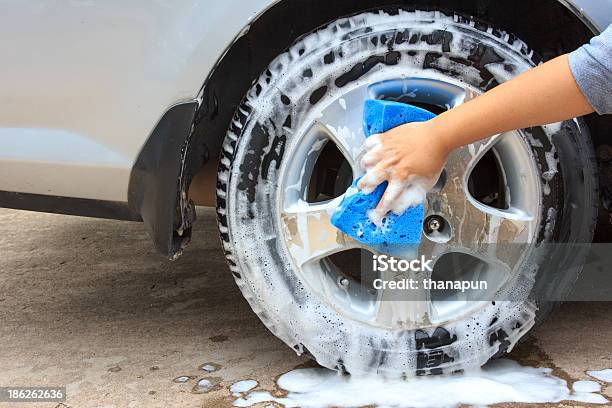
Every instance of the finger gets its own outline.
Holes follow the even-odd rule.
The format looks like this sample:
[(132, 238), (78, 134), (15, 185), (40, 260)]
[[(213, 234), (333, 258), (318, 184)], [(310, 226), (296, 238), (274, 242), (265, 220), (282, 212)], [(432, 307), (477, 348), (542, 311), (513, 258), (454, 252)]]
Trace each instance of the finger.
[(369, 219), (378, 227), (382, 226), (382, 222), (386, 216), (388, 212), (385, 208), (385, 202), (394, 201), (390, 197), (391, 193), (390, 195), (386, 190), (377, 207), (369, 211), (368, 214)]
[(381, 161), (383, 157), (381, 148), (376, 148), (371, 150), (364, 155), (361, 159), (360, 164), (363, 169), (367, 171), (374, 167)]
[(371, 210), (369, 210), (367, 215), (368, 215), (369, 220), (378, 227), (382, 227), (382, 220), (384, 219), (384, 215), (380, 215), (376, 208)]
[(383, 195), (376, 208), (379, 215), (384, 216), (396, 205), (398, 200), (401, 196), (403, 189), (402, 183), (394, 182), (390, 182), (387, 187)]
[(386, 172), (382, 170), (379, 166), (377, 166), (367, 172), (359, 181), (357, 185), (359, 189), (363, 191), (364, 194), (369, 194), (375, 190), (378, 185), (386, 181), (387, 176)]
[(380, 136), (380, 134), (375, 134), (366, 138), (366, 139), (363, 145), (365, 147), (366, 151), (368, 151), (382, 145), (382, 140)]

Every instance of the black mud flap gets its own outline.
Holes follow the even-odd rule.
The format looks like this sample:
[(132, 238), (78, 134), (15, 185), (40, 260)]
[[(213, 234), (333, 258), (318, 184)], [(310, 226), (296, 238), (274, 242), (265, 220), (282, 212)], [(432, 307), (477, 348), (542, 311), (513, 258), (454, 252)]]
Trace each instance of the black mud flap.
[(130, 208), (141, 216), (157, 250), (172, 260), (177, 259), (190, 241), (192, 225), (195, 220), (195, 205), (187, 196), (188, 189), (194, 174), (208, 160), (208, 149), (203, 142), (193, 143), (192, 137), (196, 112), (198, 108), (197, 100), (175, 105), (166, 112), (157, 125), (144, 146), (132, 170), (129, 187), (128, 199)]

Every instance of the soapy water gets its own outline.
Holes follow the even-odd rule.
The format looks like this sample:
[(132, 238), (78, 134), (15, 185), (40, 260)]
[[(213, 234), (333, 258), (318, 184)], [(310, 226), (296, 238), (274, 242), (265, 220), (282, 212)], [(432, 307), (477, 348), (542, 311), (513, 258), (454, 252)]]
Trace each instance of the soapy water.
[(214, 364), (208, 363), (206, 363), (201, 366), (200, 367), (201, 370), (208, 372), (213, 372), (217, 370), (217, 368)]
[(609, 369), (605, 369), (597, 371), (587, 371), (587, 374), (592, 377), (605, 382), (612, 383), (612, 369), (607, 368)]
[(230, 387), (230, 391), (234, 397), (238, 397), (256, 387), (257, 387), (258, 383), (257, 381), (253, 380), (242, 380), (232, 384)]
[(594, 381), (585, 380), (581, 380), (573, 383), (572, 390), (576, 392), (587, 393), (597, 393), (601, 391), (601, 385)]
[(278, 387), (288, 393), (283, 397), (276, 397), (267, 391), (256, 390), (234, 400), (234, 407), (249, 407), (259, 403), (275, 403), (287, 407), (315, 408), (332, 407), (351, 407), (370, 406), (399, 408), (404, 407), (457, 407), (463, 405), (484, 406), (501, 403), (557, 403), (563, 401), (573, 401), (594, 404), (606, 404), (610, 402), (600, 393), (601, 385), (593, 381), (576, 381), (570, 390), (566, 381), (553, 375), (551, 368), (538, 368), (522, 366), (516, 362), (506, 359), (499, 359), (491, 362), (481, 369), (477, 369), (457, 374), (423, 377), (404, 380), (384, 380), (378, 377), (358, 377), (342, 376), (333, 371), (322, 368), (306, 368), (296, 369), (281, 376), (277, 381)]
[(207, 393), (211, 391), (215, 388), (215, 382), (209, 379), (205, 378), (199, 380), (193, 388), (192, 392), (197, 393)]

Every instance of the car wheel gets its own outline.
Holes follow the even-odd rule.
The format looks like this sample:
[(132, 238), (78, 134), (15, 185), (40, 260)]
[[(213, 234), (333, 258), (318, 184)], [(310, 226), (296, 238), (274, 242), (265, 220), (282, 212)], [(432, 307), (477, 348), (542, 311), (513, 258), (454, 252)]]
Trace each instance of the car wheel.
[[(238, 108), (225, 138), (219, 167), (217, 196), (219, 229), (229, 266), (243, 294), (267, 328), (299, 353), (309, 353), (323, 366), (351, 373), (374, 373), (394, 377), (450, 372), (482, 364), (508, 351), (533, 326), (538, 309), (532, 292), (545, 277), (560, 292), (575, 280), (580, 268), (574, 268), (561, 279), (553, 275), (563, 268), (563, 260), (548, 243), (590, 242), (594, 230), (597, 198), (596, 168), (587, 128), (580, 120), (511, 132), (453, 151), (437, 189), (427, 195), (425, 230), (419, 252), (435, 261), (433, 276), (442, 279), (485, 279), (496, 293), (494, 301), (470, 300), (458, 292), (417, 290), (409, 302), (373, 287), (359, 272), (359, 260), (375, 252), (342, 234), (330, 224), (330, 216), (348, 186), (361, 174), (357, 159), (363, 142), (362, 117), (364, 99), (377, 98), (412, 103), (438, 113), (462, 103), (534, 66), (539, 61), (526, 44), (510, 34), (472, 18), (435, 12), (395, 10), (366, 13), (339, 19), (300, 38), (284, 53), (275, 58), (254, 84)], [(571, 262), (585, 255), (577, 249)], [(435, 234), (426, 227), (435, 219)], [(384, 278), (397, 280), (398, 276), (387, 274)]]

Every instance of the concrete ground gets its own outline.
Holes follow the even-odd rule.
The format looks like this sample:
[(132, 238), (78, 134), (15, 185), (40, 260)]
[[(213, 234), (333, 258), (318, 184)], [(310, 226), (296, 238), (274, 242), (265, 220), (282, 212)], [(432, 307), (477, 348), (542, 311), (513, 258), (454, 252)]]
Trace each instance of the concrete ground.
[[(177, 262), (170, 263), (156, 254), (142, 224), (8, 210), (0, 210), (0, 386), (67, 386), (67, 407), (230, 407), (233, 400), (227, 387), (236, 380), (249, 378), (257, 380), (262, 388), (274, 390), (274, 380), (282, 373), (309, 362), (295, 354), (266, 330), (243, 299), (226, 267), (217, 236), (214, 213), (210, 210), (200, 211), (193, 244)], [(583, 371), (612, 367), (612, 303), (576, 303), (564, 305), (541, 327), (513, 352), (513, 357), (525, 364), (555, 367), (555, 374), (570, 381), (589, 378)], [(204, 394), (193, 391), (197, 380), (207, 376), (218, 384), (215, 391)], [(209, 375), (199, 367), (212, 362), (218, 369)], [(55, 407), (55, 403), (39, 404), (19, 404), (23, 407)], [(178, 376), (191, 376), (187, 383), (172, 382)], [(609, 384), (602, 393), (611, 400), (612, 388)]]

